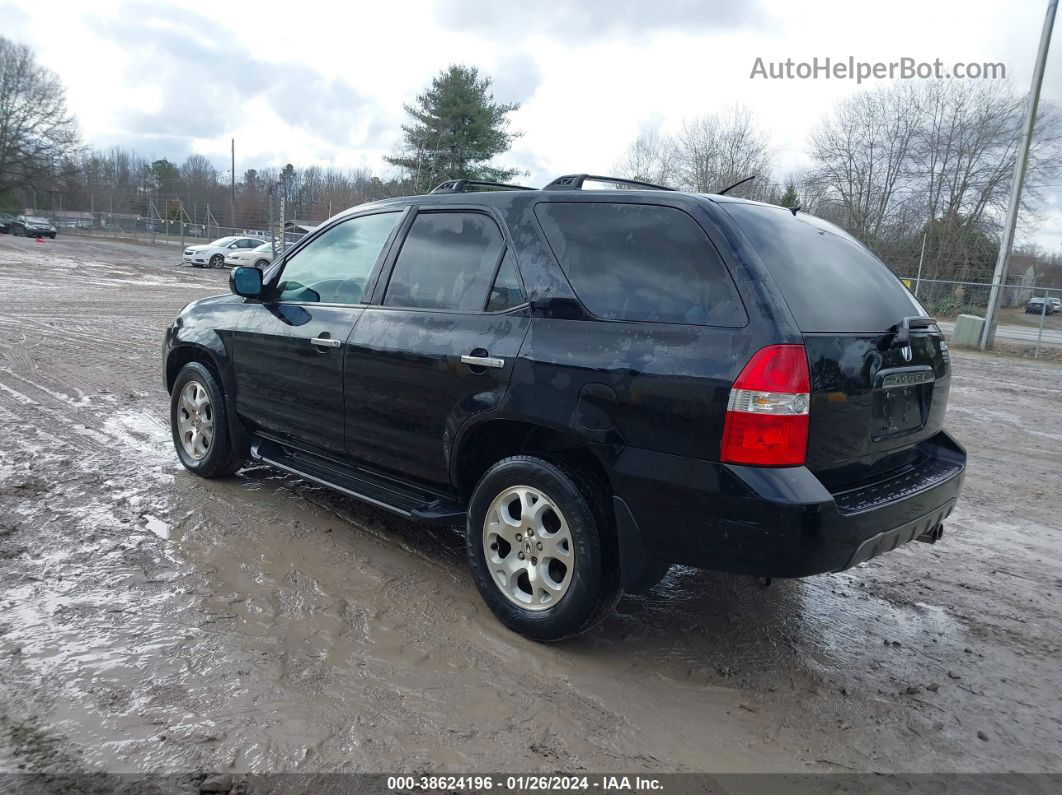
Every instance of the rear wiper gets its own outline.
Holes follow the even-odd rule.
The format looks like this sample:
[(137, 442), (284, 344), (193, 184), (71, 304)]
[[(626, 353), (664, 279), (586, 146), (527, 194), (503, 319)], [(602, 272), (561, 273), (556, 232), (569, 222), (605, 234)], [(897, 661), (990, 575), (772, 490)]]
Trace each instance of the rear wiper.
[(900, 322), (890, 328), (890, 332), (895, 333), (891, 343), (893, 347), (903, 347), (910, 344), (910, 330), (914, 328), (927, 328), (936, 325), (937, 321), (933, 318), (921, 316), (910, 316), (905, 318)]

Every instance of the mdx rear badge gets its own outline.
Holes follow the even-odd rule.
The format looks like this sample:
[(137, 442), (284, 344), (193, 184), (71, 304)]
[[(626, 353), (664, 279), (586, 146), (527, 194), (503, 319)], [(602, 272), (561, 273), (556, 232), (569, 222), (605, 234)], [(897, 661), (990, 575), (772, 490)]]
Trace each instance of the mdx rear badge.
[(909, 372), (888, 374), (882, 378), (881, 388), (885, 389), (906, 387), (929, 383), (935, 380), (934, 374), (930, 371), (920, 371), (918, 372)]

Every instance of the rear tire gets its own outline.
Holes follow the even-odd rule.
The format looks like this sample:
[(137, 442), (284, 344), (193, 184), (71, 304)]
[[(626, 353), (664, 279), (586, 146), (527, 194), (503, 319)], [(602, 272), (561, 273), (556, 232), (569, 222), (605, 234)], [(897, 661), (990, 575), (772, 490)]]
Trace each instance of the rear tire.
[(585, 632), (608, 616), (621, 595), (619, 569), (604, 487), (587, 474), (561, 463), (523, 455), (500, 460), (483, 475), (470, 500), (466, 530), (466, 547), (475, 583), (482, 597), (497, 618), (509, 628), (535, 641), (556, 641)]
[(184, 467), (200, 477), (213, 478), (231, 475), (245, 462), (245, 456), (232, 448), (229, 421), (223, 393), (211, 370), (199, 362), (188, 362), (178, 373), (171, 392), (171, 431), (176, 451)]

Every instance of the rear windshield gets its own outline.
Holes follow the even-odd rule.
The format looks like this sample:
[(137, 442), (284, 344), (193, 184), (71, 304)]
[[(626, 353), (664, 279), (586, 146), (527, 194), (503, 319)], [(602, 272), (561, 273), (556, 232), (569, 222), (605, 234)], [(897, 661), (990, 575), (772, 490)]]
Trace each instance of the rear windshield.
[(913, 296), (883, 262), (852, 237), (839, 228), (812, 216), (793, 213), (784, 208), (734, 202), (721, 204), (751, 242), (781, 290), (801, 330), (805, 332), (882, 332), (908, 316), (927, 314)]

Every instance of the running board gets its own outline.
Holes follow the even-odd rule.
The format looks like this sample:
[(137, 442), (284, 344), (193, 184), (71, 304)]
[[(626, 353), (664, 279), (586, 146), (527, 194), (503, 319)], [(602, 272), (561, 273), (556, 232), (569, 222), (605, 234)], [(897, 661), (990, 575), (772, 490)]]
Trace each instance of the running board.
[(397, 514), (417, 521), (432, 522), (464, 521), (466, 509), (456, 502), (424, 490), (316, 455), (263, 437), (254, 436), (251, 445), (252, 458), (289, 473), (330, 488), (347, 495)]

